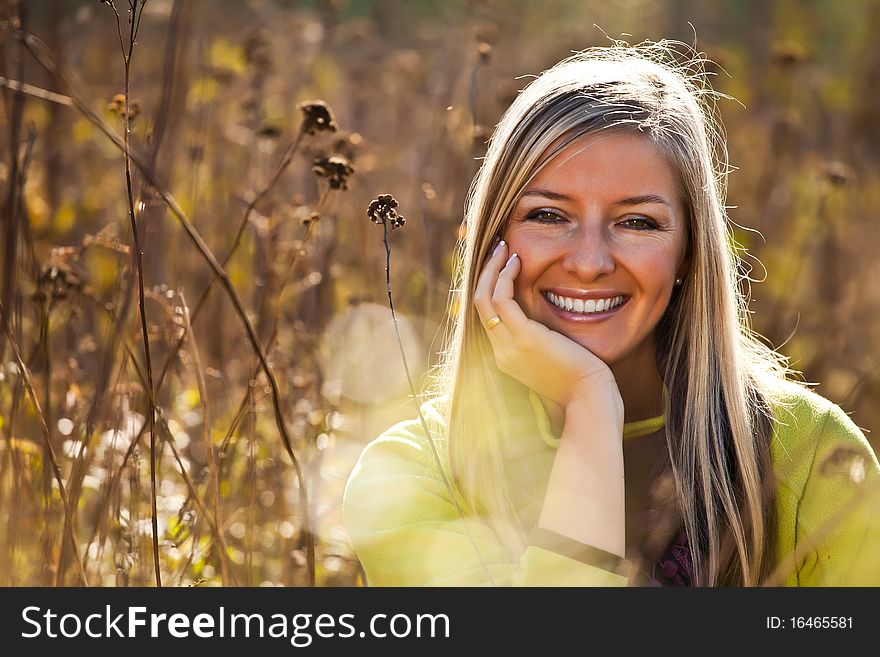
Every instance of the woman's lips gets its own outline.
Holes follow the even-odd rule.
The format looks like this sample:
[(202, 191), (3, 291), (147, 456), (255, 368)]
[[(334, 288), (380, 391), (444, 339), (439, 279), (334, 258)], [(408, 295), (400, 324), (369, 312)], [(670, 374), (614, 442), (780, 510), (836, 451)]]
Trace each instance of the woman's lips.
[(599, 312), (586, 313), (566, 310), (559, 307), (550, 301), (545, 293), (541, 295), (547, 304), (557, 316), (567, 321), (571, 321), (585, 323), (593, 323), (605, 320), (613, 316), (626, 306), (631, 297), (625, 295), (622, 303), (608, 310)]

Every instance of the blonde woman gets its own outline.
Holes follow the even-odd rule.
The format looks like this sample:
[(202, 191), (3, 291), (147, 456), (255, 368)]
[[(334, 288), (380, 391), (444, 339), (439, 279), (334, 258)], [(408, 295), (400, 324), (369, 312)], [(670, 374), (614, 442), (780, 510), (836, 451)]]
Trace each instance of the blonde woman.
[(537, 77), (518, 97), (499, 122), (471, 191), (451, 302), (458, 310), (434, 387), (418, 418), (396, 425), (368, 444), (350, 477), (344, 499), (345, 523), (371, 586), (472, 585), (554, 586), (689, 585), (879, 585), (880, 577), (880, 467), (864, 435), (840, 408), (790, 379), (783, 360), (750, 333), (738, 266), (724, 211), (725, 146), (698, 58), (683, 65), (671, 43), (591, 49), (565, 60)]

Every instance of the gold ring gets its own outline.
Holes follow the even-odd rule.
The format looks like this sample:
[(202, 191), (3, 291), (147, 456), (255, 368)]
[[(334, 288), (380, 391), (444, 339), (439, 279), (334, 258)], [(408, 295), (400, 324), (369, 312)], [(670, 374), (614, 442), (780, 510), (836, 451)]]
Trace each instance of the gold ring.
[(487, 330), (491, 330), (503, 322), (499, 315), (495, 315), (486, 322), (486, 326)]

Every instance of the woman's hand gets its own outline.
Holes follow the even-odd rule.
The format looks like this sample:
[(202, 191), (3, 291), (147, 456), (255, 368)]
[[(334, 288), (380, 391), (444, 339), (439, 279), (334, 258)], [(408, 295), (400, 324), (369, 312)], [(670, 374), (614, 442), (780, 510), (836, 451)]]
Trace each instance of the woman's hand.
[(490, 319), (497, 315), (503, 321), (492, 328), (486, 329), (499, 368), (565, 411), (574, 399), (581, 401), (585, 398), (617, 401), (619, 405), (619, 416), (622, 424), (623, 407), (618, 388), (612, 372), (604, 362), (585, 348), (564, 335), (528, 318), (514, 298), (514, 280), (522, 267), (516, 253), (508, 257), (508, 245), (502, 241), (486, 263), (479, 277), (473, 302), (485, 328)]

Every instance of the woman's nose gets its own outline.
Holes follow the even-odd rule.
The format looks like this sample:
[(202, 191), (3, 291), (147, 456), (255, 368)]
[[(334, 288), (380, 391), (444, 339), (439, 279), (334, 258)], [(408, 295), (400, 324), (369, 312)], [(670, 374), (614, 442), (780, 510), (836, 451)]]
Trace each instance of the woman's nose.
[(565, 270), (577, 276), (581, 281), (588, 282), (594, 280), (605, 274), (613, 273), (615, 266), (615, 260), (611, 247), (606, 236), (602, 235), (600, 231), (588, 231), (584, 230), (569, 240), (566, 245), (562, 263)]

